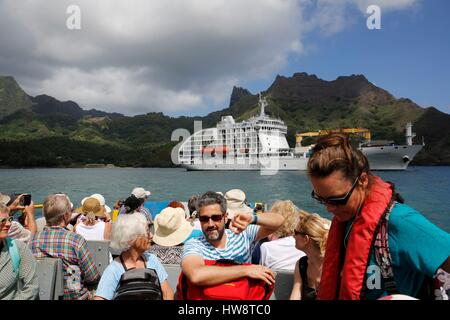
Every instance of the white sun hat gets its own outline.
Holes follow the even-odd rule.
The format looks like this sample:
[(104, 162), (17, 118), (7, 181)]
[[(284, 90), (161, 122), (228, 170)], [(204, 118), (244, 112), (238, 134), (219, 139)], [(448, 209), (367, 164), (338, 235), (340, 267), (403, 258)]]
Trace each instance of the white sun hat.
[(181, 243), (188, 238), (188, 236), (192, 233), (193, 227), (185, 218), (185, 213), (183, 209), (177, 208), (167, 207), (160, 212), (156, 217), (154, 221), (154, 225), (155, 231), (153, 237), (153, 241), (157, 244), (163, 246), (173, 246), (177, 245)]
[(0, 193), (0, 203), (2, 203), (6, 205), (11, 199), (10, 196), (9, 196), (5, 194)]
[(228, 219), (232, 219), (236, 213), (252, 213), (253, 211), (254, 210), (245, 204), (246, 199), (246, 195), (245, 194), (242, 190), (238, 189), (233, 189), (228, 191), (227, 191), (224, 196), (227, 202), (227, 207)]
[(137, 196), (135, 197), (140, 198), (142, 199), (147, 197), (151, 195), (151, 192), (144, 189), (145, 188), (139, 187), (137, 187), (132, 190), (131, 194)]

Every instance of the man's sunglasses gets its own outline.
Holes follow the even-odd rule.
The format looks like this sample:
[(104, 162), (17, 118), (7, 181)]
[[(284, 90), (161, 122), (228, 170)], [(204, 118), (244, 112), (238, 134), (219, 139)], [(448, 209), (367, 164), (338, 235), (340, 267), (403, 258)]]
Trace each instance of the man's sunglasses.
[(0, 218), (0, 224), (6, 223), (8, 220), (8, 222), (12, 222), (13, 221), (13, 217), (12, 216), (7, 218), (6, 217), (4, 218)]
[(198, 218), (200, 222), (205, 223), (209, 222), (210, 219), (214, 221), (215, 222), (220, 222), (224, 215), (222, 214), (215, 214), (211, 216), (199, 216)]
[(351, 196), (353, 191), (356, 187), (359, 176), (355, 179), (355, 180), (351, 188), (344, 197), (332, 197), (324, 198), (316, 194), (315, 194), (314, 190), (312, 190), (311, 195), (311, 197), (320, 203), (326, 205), (335, 205), (339, 206), (346, 205), (348, 201)]

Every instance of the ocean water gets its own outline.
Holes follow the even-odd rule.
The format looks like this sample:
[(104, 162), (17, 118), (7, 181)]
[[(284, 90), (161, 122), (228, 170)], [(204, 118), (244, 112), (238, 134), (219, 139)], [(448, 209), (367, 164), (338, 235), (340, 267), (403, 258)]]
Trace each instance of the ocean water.
[[(0, 192), (8, 194), (17, 193), (31, 193), (35, 203), (41, 203), (48, 194), (62, 192), (68, 194), (75, 207), (79, 207), (82, 198), (94, 193), (100, 193), (105, 197), (107, 204), (111, 207), (117, 199), (125, 199), (135, 186), (141, 186), (151, 191), (150, 200), (172, 200), (187, 201), (192, 194), (200, 194), (208, 190), (225, 192), (234, 188), (242, 189), (250, 202), (265, 202), (269, 204), (278, 199), (289, 199), (301, 208), (331, 218), (323, 206), (311, 199), (311, 186), (305, 172), (281, 172), (272, 176), (261, 176), (258, 171), (215, 172), (211, 171), (188, 171), (184, 169), (136, 168), (88, 168), (84, 169), (0, 169)], [(378, 171), (374, 173), (384, 179), (395, 183), (397, 190), (405, 199), (406, 203), (421, 212), (431, 221), (450, 233), (450, 167), (427, 167), (411, 166), (405, 171)]]

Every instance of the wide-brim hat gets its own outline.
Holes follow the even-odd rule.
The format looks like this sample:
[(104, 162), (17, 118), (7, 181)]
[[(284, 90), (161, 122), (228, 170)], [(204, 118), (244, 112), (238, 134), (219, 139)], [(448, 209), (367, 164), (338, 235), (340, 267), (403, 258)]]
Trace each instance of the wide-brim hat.
[(106, 218), (106, 209), (101, 205), (99, 200), (95, 198), (92, 198), (88, 197), (84, 202), (82, 206), (76, 209), (76, 211), (81, 213), (84, 214), (88, 214), (93, 213), (96, 217), (105, 218)]
[(224, 196), (227, 202), (227, 208), (228, 218), (232, 219), (236, 213), (252, 213), (253, 209), (246, 205), (245, 200), (246, 202), (246, 196), (244, 192), (242, 190), (238, 189), (233, 189), (226, 192), (225, 196)]
[(154, 225), (155, 231), (153, 237), (153, 241), (157, 244), (163, 246), (174, 246), (179, 244), (186, 240), (192, 232), (193, 227), (185, 218), (185, 212), (182, 208), (177, 208), (167, 207), (158, 214), (154, 220)]
[(98, 200), (102, 206), (104, 206), (106, 213), (110, 214), (112, 210), (111, 209), (110, 207), (105, 204), (105, 199), (102, 194), (96, 193), (88, 197), (83, 198), (81, 201), (81, 205), (83, 205), (85, 201), (89, 198), (94, 198)]
[(11, 199), (11, 197), (7, 195), (3, 194), (0, 193), (0, 203), (4, 203), (2, 204), (7, 205), (8, 203)]

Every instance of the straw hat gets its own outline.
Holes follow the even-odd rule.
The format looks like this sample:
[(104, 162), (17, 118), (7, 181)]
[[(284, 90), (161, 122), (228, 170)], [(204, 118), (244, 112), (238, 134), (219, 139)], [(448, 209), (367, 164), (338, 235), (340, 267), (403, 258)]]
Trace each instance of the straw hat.
[(6, 205), (7, 205), (7, 203), (11, 200), (10, 196), (0, 193), (0, 203), (2, 203)]
[(95, 193), (88, 197), (83, 198), (81, 201), (81, 205), (83, 205), (85, 201), (89, 198), (94, 198), (98, 200), (100, 202), (101, 206), (104, 206), (106, 213), (110, 214), (112, 210), (111, 209), (110, 207), (105, 204), (105, 199), (102, 194)]
[(185, 219), (185, 212), (182, 208), (177, 208), (167, 207), (160, 212), (156, 217), (154, 221), (155, 232), (153, 237), (153, 241), (157, 244), (163, 246), (174, 246), (179, 244), (186, 240), (193, 230), (193, 226)]
[(95, 198), (86, 198), (84, 202), (81, 208), (80, 206), (76, 211), (80, 212), (83, 214), (87, 214), (92, 213), (97, 217), (104, 218), (106, 217), (105, 212), (105, 208), (101, 205), (99, 200)]
[(242, 190), (238, 189), (232, 189), (225, 193), (225, 198), (227, 202), (227, 207), (228, 219), (232, 219), (236, 213), (253, 213), (253, 209), (248, 206), (245, 204), (246, 196), (244, 192)]

